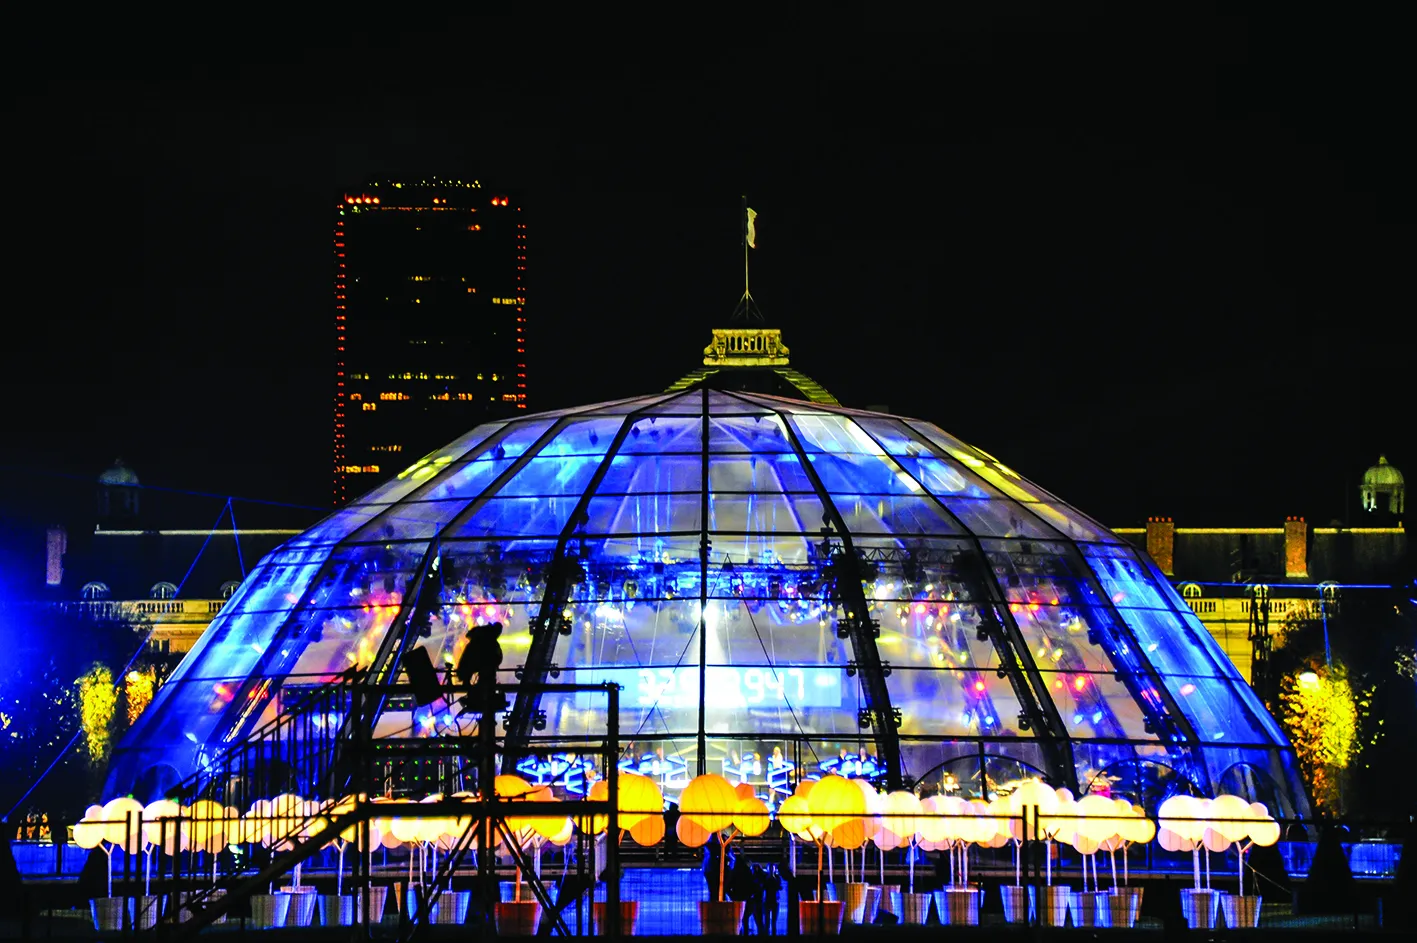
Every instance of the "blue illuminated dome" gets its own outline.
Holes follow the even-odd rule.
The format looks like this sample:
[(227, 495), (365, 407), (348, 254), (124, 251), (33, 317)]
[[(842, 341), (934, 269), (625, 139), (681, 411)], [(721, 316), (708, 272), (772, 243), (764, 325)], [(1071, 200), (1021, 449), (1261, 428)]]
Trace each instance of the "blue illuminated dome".
[[(503, 622), (504, 677), (623, 684), (620, 728), (628, 765), (654, 772), (669, 791), (700, 769), (765, 783), (770, 792), (794, 777), (833, 769), (893, 783), (944, 784), (972, 796), (1037, 772), (1080, 793), (1104, 788), (1153, 803), (1176, 789), (1246, 792), (1285, 813), (1307, 812), (1290, 745), (1264, 707), (1192, 612), (1143, 553), (990, 456), (921, 421), (829, 404), (699, 387), (478, 426), (267, 556), (227, 604), (117, 753), (113, 776), (119, 788), (180, 778), (341, 672), (396, 664), (411, 647), (427, 648), (436, 666), (455, 664), (470, 624)], [(528, 763), (516, 745), (543, 738), (575, 747), (604, 731), (603, 700), (584, 695), (521, 695), (506, 718), (511, 763)], [(453, 715), (391, 702), (377, 724), (376, 737), (457, 724)], [(574, 791), (573, 776), (560, 766), (549, 774)]]

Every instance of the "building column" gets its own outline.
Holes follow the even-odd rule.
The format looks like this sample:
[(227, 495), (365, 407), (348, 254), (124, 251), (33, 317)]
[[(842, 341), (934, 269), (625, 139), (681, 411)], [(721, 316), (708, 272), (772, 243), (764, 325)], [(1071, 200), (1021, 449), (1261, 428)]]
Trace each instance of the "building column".
[(1146, 535), (1146, 548), (1148, 554), (1165, 575), (1174, 576), (1174, 547), (1175, 525), (1171, 518), (1152, 517), (1147, 520)]

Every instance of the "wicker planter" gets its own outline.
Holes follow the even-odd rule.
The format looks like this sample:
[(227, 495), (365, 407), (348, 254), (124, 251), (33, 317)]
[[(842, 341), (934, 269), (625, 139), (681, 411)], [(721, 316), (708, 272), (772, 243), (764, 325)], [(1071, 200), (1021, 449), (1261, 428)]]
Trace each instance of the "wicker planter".
[[(369, 902), (371, 916), (369, 921), (373, 924), (378, 924), (382, 922), (390, 891), (388, 886), (379, 885), (368, 887)], [(364, 896), (363, 890), (359, 889), (354, 893), (356, 922), (362, 922), (362, 912)]]
[(1129, 928), (1134, 927), (1139, 917), (1143, 889), (1138, 887), (1114, 887), (1109, 890), (1112, 928)]
[(1095, 892), (1079, 892), (1072, 895), (1071, 905), (1074, 927), (1103, 928), (1111, 927), (1111, 894), (1107, 892)]
[(157, 895), (148, 895), (135, 898), (135, 925), (138, 930), (152, 929), (156, 924), (161, 914), (161, 897)]
[(319, 895), (319, 923), (323, 926), (350, 926), (354, 924), (356, 911), (356, 898), (352, 895), (327, 895)]
[(798, 901), (800, 932), (802, 936), (820, 935), (836, 935), (840, 933), (845, 911), (844, 903), (837, 901)]
[(494, 905), (494, 917), (498, 935), (533, 936), (537, 934), (541, 918), (541, 905), (535, 901), (501, 902)]
[(1028, 924), (1034, 919), (1035, 888), (1031, 886), (1013, 885), (1004, 885), (1000, 888), (1005, 922), (1011, 924)]
[[(620, 934), (626, 936), (635, 935), (638, 922), (639, 902), (622, 900), (619, 904), (620, 922)], [(609, 911), (607, 902), (598, 901), (593, 903), (593, 911), (594, 931), (595, 935), (604, 935), (606, 931), (606, 922)]]
[(1186, 889), (1181, 893), (1181, 907), (1183, 915), (1191, 929), (1214, 929), (1217, 922), (1220, 904), (1220, 893), (1213, 890), (1204, 889), (1200, 890)]
[(968, 887), (961, 888), (953, 887), (939, 890), (934, 893), (936, 908), (941, 924), (949, 926), (977, 926), (979, 922), (979, 912), (980, 894), (976, 889)]
[(898, 915), (902, 924), (923, 925), (927, 923), (930, 914), (933, 901), (933, 895), (926, 893), (901, 892), (896, 895), (899, 899), (900, 910)]
[(860, 924), (864, 921), (869, 885), (863, 883), (849, 882), (844, 885), (844, 892), (843, 901), (845, 905), (845, 913), (844, 920), (849, 923)]
[(440, 894), (437, 904), (433, 910), (433, 923), (445, 925), (460, 925), (465, 923), (470, 905), (471, 899), (471, 891), (457, 891), (449, 890)]
[(90, 902), (93, 921), (95, 930), (102, 932), (113, 932), (122, 931), (125, 927), (125, 914), (131, 919), (132, 907), (129, 899), (120, 897), (93, 898)]
[(256, 894), (249, 897), (252, 926), (258, 929), (270, 929), (284, 926), (287, 916), (291, 898), (288, 894)]
[(1258, 928), (1262, 904), (1262, 897), (1255, 895), (1241, 895), (1226, 894), (1221, 902), (1221, 907), (1227, 929)]
[(1038, 918), (1041, 926), (1061, 927), (1066, 925), (1072, 894), (1071, 888), (1059, 885), (1051, 885), (1038, 888)]
[(700, 916), (700, 934), (706, 936), (729, 935), (738, 935), (742, 926), (745, 903), (740, 901), (700, 901), (698, 905)]
[(288, 927), (307, 927), (313, 925), (319, 896), (313, 886), (305, 886), (295, 887), (287, 886), (279, 889), (281, 894), (285, 895), (289, 901), (284, 925)]

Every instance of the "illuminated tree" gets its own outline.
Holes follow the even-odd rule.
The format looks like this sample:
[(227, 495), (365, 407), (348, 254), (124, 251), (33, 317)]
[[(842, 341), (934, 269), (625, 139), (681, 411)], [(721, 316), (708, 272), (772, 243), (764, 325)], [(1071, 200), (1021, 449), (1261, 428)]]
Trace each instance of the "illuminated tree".
[(117, 694), (111, 669), (101, 663), (94, 663), (90, 669), (77, 679), (76, 695), (79, 706), (81, 722), (90, 763), (96, 766), (106, 762), (112, 745), (112, 728), (117, 706)]
[(1279, 696), (1281, 708), (1279, 716), (1294, 746), (1313, 803), (1319, 810), (1337, 815), (1344, 813), (1343, 788), (1350, 765), (1362, 747), (1358, 735), (1359, 705), (1345, 668), (1340, 662), (1318, 667), (1281, 678)]
[(149, 665), (139, 669), (130, 670), (125, 677), (124, 690), (127, 724), (131, 726), (151, 702), (158, 684), (157, 670), (155, 666)]

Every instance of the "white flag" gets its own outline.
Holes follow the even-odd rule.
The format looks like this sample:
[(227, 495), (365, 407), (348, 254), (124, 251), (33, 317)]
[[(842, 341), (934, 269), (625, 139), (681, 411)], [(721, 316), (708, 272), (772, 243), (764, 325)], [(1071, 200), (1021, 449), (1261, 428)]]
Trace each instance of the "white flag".
[(751, 208), (747, 208), (747, 224), (746, 235), (748, 247), (755, 248), (755, 219), (758, 214)]

